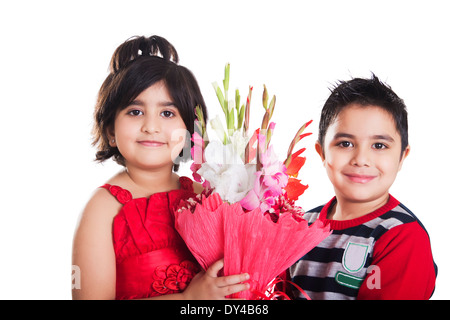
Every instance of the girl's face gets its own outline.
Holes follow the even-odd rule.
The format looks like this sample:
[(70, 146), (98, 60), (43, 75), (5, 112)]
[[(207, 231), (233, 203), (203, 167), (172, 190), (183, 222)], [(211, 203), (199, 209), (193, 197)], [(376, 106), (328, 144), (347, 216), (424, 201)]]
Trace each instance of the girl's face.
[(388, 196), (389, 189), (402, 165), (404, 158), (409, 154), (409, 147), (401, 154), (401, 137), (396, 128), (394, 120), (388, 112), (378, 106), (368, 106), (364, 107), (356, 104), (352, 104), (344, 108), (339, 114), (336, 119), (329, 127), (326, 133), (323, 146), (316, 144), (316, 149), (321, 157), (325, 168), (334, 188), (338, 198), (352, 202), (364, 202), (375, 201)]
[(127, 107), (117, 113), (114, 124), (114, 131), (111, 135), (110, 144), (113, 147), (117, 147), (122, 155), (125, 159), (127, 168), (131, 166), (147, 169), (152, 169), (165, 166), (172, 168), (174, 159), (179, 155), (184, 146), (186, 134), (186, 126), (163, 81), (156, 83), (140, 93)]

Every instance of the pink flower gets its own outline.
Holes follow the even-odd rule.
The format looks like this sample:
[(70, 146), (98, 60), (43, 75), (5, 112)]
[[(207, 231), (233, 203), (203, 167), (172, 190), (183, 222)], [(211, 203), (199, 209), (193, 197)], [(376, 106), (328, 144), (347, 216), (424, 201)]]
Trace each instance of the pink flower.
[(284, 164), (280, 161), (278, 159), (271, 145), (266, 152), (260, 156), (262, 165), (263, 179), (263, 183), (275, 193), (278, 195), (282, 193), (282, 189), (286, 186), (288, 181), (288, 177), (286, 173), (286, 168)]
[[(278, 197), (283, 193), (283, 188), (287, 185), (288, 179), (285, 165), (279, 161), (271, 145), (269, 148), (260, 154), (260, 158), (262, 169), (256, 173), (257, 176), (255, 180), (254, 188), (248, 192), (248, 194), (239, 202), (246, 210), (253, 210), (259, 207), (263, 213), (267, 211), (276, 203)], [(258, 138), (261, 146), (265, 144), (265, 136), (259, 134)]]
[[(256, 177), (255, 181), (254, 188), (250, 190), (244, 198), (239, 202), (243, 208), (247, 209), (248, 210), (253, 210), (261, 206), (263, 206), (263, 203), (265, 199), (264, 194), (261, 189), (261, 171), (259, 171), (255, 173)], [(260, 209), (264, 212), (262, 208)]]
[[(265, 212), (269, 210), (276, 202), (278, 198), (282, 191), (276, 183), (273, 184), (273, 186), (269, 186), (263, 182), (265, 179), (262, 175), (261, 171), (256, 173), (257, 177), (255, 183), (254, 188), (248, 192), (246, 196), (239, 202), (243, 208), (249, 210), (253, 210), (259, 207), (261, 212)], [(277, 179), (266, 179), (268, 181), (274, 182)], [(278, 191), (281, 190), (281, 192)]]
[(205, 144), (202, 137), (196, 132), (195, 131), (191, 139), (194, 145), (191, 149), (191, 155), (193, 160), (194, 160), (190, 168), (193, 173), (193, 177), (195, 181), (200, 182), (202, 182), (202, 178), (197, 172), (201, 167), (204, 161), (204, 152)]

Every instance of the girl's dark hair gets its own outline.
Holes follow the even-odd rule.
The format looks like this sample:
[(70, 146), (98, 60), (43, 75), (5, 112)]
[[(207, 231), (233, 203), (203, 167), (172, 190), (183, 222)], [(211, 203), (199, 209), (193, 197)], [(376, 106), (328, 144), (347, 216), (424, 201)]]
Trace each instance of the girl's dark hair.
[(355, 78), (349, 81), (340, 81), (335, 87), (331, 89), (331, 94), (325, 103), (322, 109), (319, 125), (319, 132), (318, 137), (319, 143), (323, 146), (326, 133), (328, 128), (336, 118), (341, 111), (348, 105), (356, 103), (365, 106), (378, 106), (385, 110), (391, 114), (395, 122), (397, 130), (401, 136), (402, 154), (408, 145), (408, 126), (406, 105), (389, 86), (383, 83), (373, 74), (371, 79)]
[[(125, 160), (117, 148), (109, 146), (108, 133), (113, 129), (116, 113), (128, 106), (143, 90), (160, 81), (164, 82), (172, 99), (179, 111), (188, 131), (192, 135), (194, 131), (195, 107), (201, 106), (206, 122), (207, 118), (206, 106), (197, 82), (193, 74), (185, 67), (178, 65), (178, 55), (176, 49), (164, 38), (157, 36), (146, 37), (142, 36), (130, 38), (118, 47), (113, 54), (109, 68), (110, 72), (100, 88), (94, 114), (93, 145), (97, 147), (96, 160), (102, 162), (112, 157), (118, 164), (125, 165)], [(174, 164), (174, 171), (178, 170), (179, 164)], [(182, 158), (187, 159), (186, 155)]]

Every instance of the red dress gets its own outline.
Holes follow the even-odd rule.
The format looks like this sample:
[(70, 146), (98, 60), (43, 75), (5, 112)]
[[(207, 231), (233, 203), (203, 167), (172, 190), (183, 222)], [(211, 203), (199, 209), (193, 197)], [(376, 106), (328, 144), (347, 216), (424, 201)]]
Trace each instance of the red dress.
[(113, 223), (113, 242), (116, 258), (116, 299), (136, 299), (157, 296), (167, 294), (182, 292), (200, 269), (195, 259), (174, 227), (174, 211), (181, 200), (195, 196), (192, 180), (186, 177), (180, 177), (180, 189), (153, 194), (148, 198), (140, 198), (134, 199), (129, 191), (117, 186), (106, 184), (102, 187), (110, 191), (123, 206), (120, 211), (115, 217)]

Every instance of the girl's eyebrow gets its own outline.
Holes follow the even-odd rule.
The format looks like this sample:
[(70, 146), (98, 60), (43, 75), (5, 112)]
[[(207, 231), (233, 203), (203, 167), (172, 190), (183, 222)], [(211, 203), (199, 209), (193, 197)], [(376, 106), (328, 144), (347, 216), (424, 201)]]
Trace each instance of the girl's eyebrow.
[(163, 102), (159, 102), (158, 105), (164, 107), (176, 107), (175, 103), (171, 101), (161, 101)]
[[(176, 107), (175, 103), (171, 101), (160, 101), (162, 102), (158, 102), (158, 106), (163, 107), (168, 107), (173, 106), (171, 107)], [(133, 99), (129, 104), (129, 106), (145, 106), (145, 102), (138, 99)]]
[(136, 99), (132, 100), (129, 104), (129, 106), (143, 106), (145, 105), (143, 101)]

